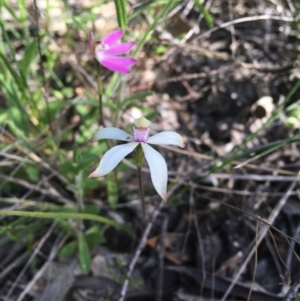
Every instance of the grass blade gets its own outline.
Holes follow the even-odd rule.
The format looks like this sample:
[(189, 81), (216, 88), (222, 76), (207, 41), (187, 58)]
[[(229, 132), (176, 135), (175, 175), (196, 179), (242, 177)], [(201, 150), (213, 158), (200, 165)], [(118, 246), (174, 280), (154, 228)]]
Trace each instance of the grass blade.
[(116, 9), (118, 24), (120, 28), (125, 29), (127, 25), (126, 5), (126, 0), (114, 0), (115, 5)]
[(194, 2), (200, 12), (201, 13), (202, 13), (207, 24), (209, 28), (212, 28), (214, 25), (213, 19), (211, 15), (208, 11), (209, 10), (206, 10), (202, 3), (198, 0), (194, 0)]
[(28, 45), (26, 49), (20, 66), (20, 70), (25, 78), (27, 81), (29, 68), (34, 59), (36, 58), (38, 50), (38, 45), (37, 40), (34, 40), (33, 42)]

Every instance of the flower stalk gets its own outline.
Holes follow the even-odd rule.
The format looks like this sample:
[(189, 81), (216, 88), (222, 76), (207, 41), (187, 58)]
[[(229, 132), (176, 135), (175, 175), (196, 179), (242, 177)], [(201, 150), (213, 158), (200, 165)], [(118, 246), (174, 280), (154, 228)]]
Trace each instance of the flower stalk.
[(105, 124), (103, 110), (103, 89), (101, 75), (101, 65), (99, 64), (97, 64), (97, 82), (98, 90), (99, 108), (99, 117), (98, 122), (99, 126), (101, 126), (105, 127)]
[(142, 178), (142, 167), (144, 156), (143, 150), (141, 146), (142, 145), (138, 145), (136, 149), (137, 159), (137, 174), (138, 180), (139, 194), (141, 203), (142, 211), (142, 217), (143, 225), (147, 224), (146, 223), (146, 208), (144, 194), (144, 190)]

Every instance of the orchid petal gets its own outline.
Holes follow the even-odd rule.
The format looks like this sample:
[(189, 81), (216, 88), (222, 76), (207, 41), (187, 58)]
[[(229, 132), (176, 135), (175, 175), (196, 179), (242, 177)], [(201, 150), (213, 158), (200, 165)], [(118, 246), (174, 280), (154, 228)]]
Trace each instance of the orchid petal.
[(108, 139), (112, 139), (130, 142), (133, 141), (133, 136), (118, 128), (112, 127), (107, 127), (101, 129), (96, 132), (93, 138), (95, 140)]
[(177, 133), (173, 131), (163, 131), (148, 138), (147, 144), (148, 143), (152, 144), (169, 145), (176, 145), (182, 147), (184, 147), (184, 144), (182, 136)]
[(129, 73), (129, 67), (135, 64), (137, 61), (136, 59), (129, 57), (121, 57), (109, 56), (105, 56), (102, 52), (102, 55), (95, 54), (97, 55), (97, 58), (102, 65), (111, 70), (114, 71), (122, 73)]
[(110, 56), (115, 55), (119, 55), (127, 52), (131, 50), (135, 47), (135, 44), (131, 43), (123, 43), (119, 44), (110, 46), (108, 50), (103, 50), (103, 54), (106, 55)]
[(89, 175), (89, 178), (103, 176), (107, 174), (115, 168), (124, 158), (126, 156), (130, 153), (137, 147), (138, 143), (134, 142), (133, 142), (125, 144), (119, 145), (118, 145), (112, 148), (105, 153), (101, 160), (99, 165), (97, 169)]
[(142, 147), (147, 161), (150, 169), (151, 177), (153, 185), (157, 192), (162, 198), (162, 199), (166, 201), (167, 199), (167, 187), (168, 173), (167, 166), (165, 160), (160, 153), (147, 144), (141, 143)]
[(117, 29), (119, 30), (116, 30), (112, 32), (105, 36), (102, 40), (103, 44), (105, 44), (109, 45), (113, 44), (119, 40), (123, 35), (123, 31), (121, 29)]

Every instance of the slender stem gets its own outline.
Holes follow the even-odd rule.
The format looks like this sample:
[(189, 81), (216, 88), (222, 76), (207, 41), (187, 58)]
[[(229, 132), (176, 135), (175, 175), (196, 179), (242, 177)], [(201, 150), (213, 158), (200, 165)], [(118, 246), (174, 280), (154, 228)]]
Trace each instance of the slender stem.
[(45, 73), (42, 56), (41, 39), (39, 31), (39, 9), (37, 5), (37, 1), (35, 0), (32, 2), (34, 3), (35, 13), (35, 20), (37, 25), (36, 34), (38, 47), (38, 51), (40, 60), (40, 68), (42, 84), (44, 88), (43, 91), (44, 96), (46, 103), (46, 112), (48, 124), (51, 132), (54, 133), (53, 124), (52, 126), (51, 118), (50, 114), (49, 101), (47, 93), (47, 87)]
[(142, 207), (142, 211), (143, 225), (145, 225), (146, 217), (145, 203), (144, 194), (144, 190), (142, 182), (142, 171), (140, 166), (138, 166), (137, 169), (138, 181), (139, 189), (139, 193)]
[(99, 126), (100, 126), (106, 127), (105, 126), (103, 112), (103, 97), (102, 99), (103, 93), (103, 89), (101, 77), (101, 66), (97, 60), (95, 60), (97, 65), (97, 83), (98, 87), (99, 105), (99, 122), (98, 120)]
[(123, 100), (123, 94), (125, 87), (124, 77), (120, 79), (120, 82), (118, 90), (118, 94), (116, 98), (115, 104), (116, 104), (117, 109), (115, 113), (114, 120), (114, 125), (117, 125), (117, 123), (119, 119), (120, 114), (123, 109), (122, 110)]
[(144, 153), (140, 143), (136, 149), (137, 169), (138, 183), (139, 187), (139, 191), (142, 208), (143, 226), (146, 225), (146, 217), (145, 219), (146, 214), (145, 205), (144, 192), (142, 180), (142, 170), (141, 170), (143, 163), (144, 157)]

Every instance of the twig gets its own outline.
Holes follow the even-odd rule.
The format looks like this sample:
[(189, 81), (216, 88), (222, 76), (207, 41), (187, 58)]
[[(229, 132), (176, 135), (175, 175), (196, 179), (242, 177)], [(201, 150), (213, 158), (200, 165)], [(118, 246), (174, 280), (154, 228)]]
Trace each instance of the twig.
[(53, 222), (52, 224), (45, 235), (41, 240), (37, 246), (33, 253), (23, 268), (15, 281), (8, 292), (5, 298), (5, 300), (8, 300), (19, 282), (28, 268), (31, 264), (34, 259), (40, 251), (40, 250), (53, 231), (57, 223), (58, 222)]
[(219, 25), (193, 38), (192, 40), (196, 40), (201, 39), (201, 38), (210, 36), (211, 34), (212, 33), (220, 29), (228, 27), (236, 24), (248, 22), (262, 21), (265, 20), (276, 20), (284, 22), (292, 22), (296, 19), (289, 17), (282, 16), (266, 15), (261, 15), (259, 16), (255, 16), (245, 17), (226, 22)]
[(142, 237), (140, 241), (133, 257), (130, 262), (126, 275), (127, 276), (122, 285), (120, 293), (119, 301), (124, 301), (129, 282), (128, 278), (130, 277), (136, 264), (139, 257), (146, 244), (146, 241), (149, 234), (152, 228), (153, 224), (156, 219), (156, 218), (159, 213), (165, 202), (164, 200), (160, 200), (160, 202), (155, 209), (151, 217), (148, 222), (147, 226), (144, 231)]
[(205, 261), (206, 261), (205, 250), (202, 236), (200, 231), (200, 227), (198, 221), (194, 199), (194, 187), (192, 186), (190, 190), (190, 206), (191, 206), (194, 217), (193, 219), (197, 237), (198, 243), (198, 249), (200, 253), (201, 257), (202, 275), (202, 279), (200, 289), (200, 295), (203, 295), (203, 292), (205, 285), (207, 274), (206, 276)]
[[(30, 190), (31, 191), (37, 191), (42, 194), (48, 196), (54, 197), (56, 200), (66, 204), (73, 204), (71, 201), (63, 197), (57, 190), (51, 189), (45, 189), (38, 187), (53, 176), (55, 175), (51, 174), (48, 176), (37, 185), (34, 185), (29, 183), (24, 180), (15, 178), (1, 174), (0, 175), (0, 179), (4, 179), (5, 181), (17, 184)], [(25, 197), (22, 198), (25, 199)]]
[[(295, 242), (296, 244), (295, 240), (292, 240), (291, 244), (290, 242), (290, 248), (289, 248), (286, 260), (287, 267), (288, 267), (287, 271), (288, 273), (290, 269), (291, 270), (292, 261), (293, 257), (293, 251), (295, 247)], [(296, 231), (295, 236), (294, 234), (295, 239), (299, 239), (300, 235), (300, 224), (299, 224)]]
[[(7, 137), (10, 140), (9, 144), (13, 144), (14, 147), (23, 154), (26, 159), (28, 158), (30, 159), (44, 168), (50, 171), (55, 174), (56, 177), (66, 185), (68, 185), (69, 181), (57, 171), (52, 168), (49, 164), (35, 153), (29, 149), (28, 149), (21, 144), (12, 136), (10, 134), (7, 130), (3, 129), (2, 129), (0, 137), (0, 141), (6, 143), (4, 144), (8, 144), (6, 141)], [(5, 156), (8, 157), (12, 154), (8, 154), (2, 151), (0, 152), (1, 156)], [(37, 148), (36, 144), (34, 147)]]
[(264, 175), (250, 174), (246, 175), (238, 174), (232, 174), (212, 173), (208, 176), (223, 179), (234, 179), (243, 180), (262, 181), (289, 182), (291, 181), (300, 182), (300, 176), (292, 176)]
[[(0, 276), (0, 280), (1, 280), (7, 275), (14, 269), (20, 265), (25, 261), (28, 256), (28, 252), (24, 251), (26, 252), (23, 253), (18, 257), (9, 265), (1, 271)], [(4, 265), (1, 261), (2, 266), (4, 266)]]
[(258, 255), (258, 247), (257, 240), (258, 234), (259, 220), (257, 220), (256, 223), (255, 240), (255, 244), (254, 246), (255, 252), (254, 267), (252, 280), (248, 296), (247, 301), (250, 301), (251, 299), (251, 295), (253, 288), (256, 276), (257, 267)]
[(26, 286), (23, 291), (18, 298), (17, 301), (22, 301), (27, 294), (31, 291), (33, 287), (36, 283), (42, 276), (54, 258), (57, 254), (61, 246), (63, 246), (66, 241), (66, 240), (68, 237), (68, 235), (65, 235), (63, 239), (60, 241), (57, 240), (57, 241), (52, 248), (48, 259), (44, 264), (37, 272), (33, 278)]
[[(259, 233), (259, 237), (258, 237), (256, 246), (253, 247), (246, 258), (244, 262), (238, 271), (236, 275), (232, 281), (231, 284), (223, 296), (221, 300), (221, 301), (225, 301), (235, 285), (251, 259), (255, 251), (255, 250), (260, 244), (267, 233), (269, 229), (268, 227), (263, 227)], [(267, 221), (268, 225), (272, 225), (278, 216), (283, 207), (286, 203), (287, 199), (289, 198), (290, 194), (295, 187), (297, 182), (295, 180), (290, 186), (288, 190), (284, 196), (280, 199), (276, 206), (272, 211)], [(260, 219), (261, 222), (264, 219)]]
[(161, 234), (159, 238), (158, 249), (158, 260), (159, 264), (158, 271), (157, 284), (156, 288), (155, 301), (161, 301), (163, 296), (163, 292), (164, 272), (164, 257), (165, 253), (164, 250), (165, 240), (165, 236), (167, 231), (168, 223), (168, 218), (166, 215), (165, 217), (162, 224), (161, 230)]
[(300, 279), (299, 274), (294, 284), (292, 285), (284, 298), (284, 300), (282, 301), (290, 301), (294, 300), (295, 297), (300, 287)]

